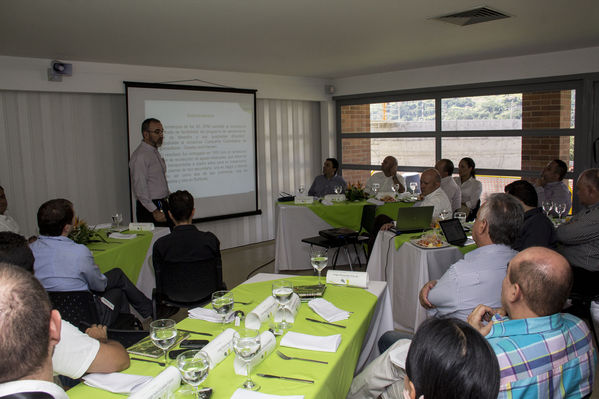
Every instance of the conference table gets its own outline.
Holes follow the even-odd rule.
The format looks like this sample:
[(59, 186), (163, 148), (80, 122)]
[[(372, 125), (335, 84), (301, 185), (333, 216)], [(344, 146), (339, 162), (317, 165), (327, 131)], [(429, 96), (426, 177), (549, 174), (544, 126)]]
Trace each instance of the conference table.
[[(344, 227), (359, 231), (361, 222), (362, 208), (370, 202), (364, 201), (351, 201), (338, 202), (331, 205), (325, 205), (315, 200), (313, 204), (305, 205), (289, 202), (277, 203), (276, 213), (275, 263), (274, 268), (275, 272), (287, 270), (303, 270), (312, 268), (309, 255), (310, 245), (301, 241), (302, 239), (319, 235), (319, 231), (332, 228)], [(397, 216), (397, 208), (413, 206), (413, 202), (390, 202), (377, 206), (376, 215), (386, 214), (395, 220)], [(338, 264), (349, 264), (348, 260), (342, 250), (339, 255)], [(362, 264), (366, 263), (363, 253), (358, 251)], [(332, 256), (329, 256), (329, 263), (332, 264)], [(358, 262), (352, 259), (352, 265)]]
[[(291, 331), (320, 336), (341, 334), (341, 342), (336, 352), (323, 352), (283, 347), (279, 347), (281, 336), (277, 338), (275, 350), (279, 349), (287, 355), (325, 361), (329, 364), (310, 363), (294, 360), (284, 360), (278, 357), (274, 351), (252, 370), (252, 378), (262, 386), (260, 392), (278, 395), (303, 395), (307, 399), (345, 399), (355, 372), (379, 354), (376, 343), (381, 334), (392, 327), (389, 297), (386, 282), (370, 281), (367, 289), (328, 285), (323, 297), (340, 308), (353, 312), (349, 319), (335, 322), (345, 328), (307, 321), (306, 317), (322, 320), (305, 302), (301, 304)], [(316, 284), (316, 277), (308, 276), (301, 277), (275, 274), (258, 274), (232, 290), (237, 301), (252, 302), (247, 305), (236, 303), (234, 309), (249, 312), (271, 294), (273, 279), (287, 278), (297, 285)], [(230, 354), (211, 370), (203, 386), (213, 388), (213, 399), (228, 399), (246, 378), (233, 372), (234, 354)], [(221, 331), (221, 324), (187, 318), (177, 324), (178, 328), (211, 334), (210, 337), (192, 334), (191, 339), (214, 339)], [(81, 384), (66, 392), (72, 399), (122, 398), (123, 396)], [(131, 366), (123, 373), (130, 374), (156, 376), (165, 368), (155, 363), (131, 360)], [(258, 377), (257, 372), (313, 380), (314, 384)], [(261, 330), (268, 329), (268, 321), (263, 323)], [(228, 328), (238, 328), (231, 323)], [(175, 365), (171, 359), (168, 365)]]
[(154, 271), (152, 265), (152, 249), (156, 240), (170, 233), (169, 227), (158, 227), (151, 231), (124, 232), (124, 234), (131, 235), (135, 234), (135, 238), (129, 239), (117, 239), (107, 237), (108, 229), (98, 229), (98, 233), (104, 237), (107, 242), (97, 241), (91, 242), (86, 246), (91, 250), (95, 262), (103, 273), (114, 268), (121, 268), (127, 276), (147, 297), (151, 297), (152, 291), (156, 285)]
[(460, 259), (468, 252), (476, 248), (475, 243), (463, 247), (451, 246), (440, 248), (422, 249), (409, 241), (422, 235), (422, 233), (404, 234), (397, 236), (392, 231), (380, 231), (377, 237), (371, 253), (367, 268), (368, 277), (372, 280), (387, 281), (391, 298), (394, 328), (400, 330), (414, 333), (417, 328), (427, 317), (427, 311), (419, 304), (419, 291), (426, 282), (440, 278), (451, 265)]

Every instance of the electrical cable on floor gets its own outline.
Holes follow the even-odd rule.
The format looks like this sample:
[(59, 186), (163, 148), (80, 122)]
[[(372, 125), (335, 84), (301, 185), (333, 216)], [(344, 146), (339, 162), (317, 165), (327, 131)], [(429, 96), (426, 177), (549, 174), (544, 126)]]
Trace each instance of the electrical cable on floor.
[(246, 280), (250, 278), (252, 275), (260, 269), (275, 261), (275, 258), (272, 258), (272, 259), (254, 269), (247, 275)]

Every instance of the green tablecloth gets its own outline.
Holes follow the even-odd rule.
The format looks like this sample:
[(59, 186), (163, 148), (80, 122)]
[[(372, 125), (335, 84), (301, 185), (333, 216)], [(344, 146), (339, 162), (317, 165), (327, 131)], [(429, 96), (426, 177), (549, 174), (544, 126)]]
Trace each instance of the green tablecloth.
[(137, 234), (136, 238), (128, 240), (116, 239), (106, 237), (107, 230), (101, 230), (100, 233), (107, 239), (108, 243), (100, 242), (94, 242), (86, 245), (92, 252), (95, 262), (103, 273), (114, 268), (121, 268), (130, 280), (135, 284), (137, 281), (153, 237), (152, 232), (137, 232), (128, 234)]
[[(331, 353), (285, 348), (279, 348), (287, 355), (327, 361), (328, 365), (281, 359), (274, 352), (252, 371), (253, 378), (261, 385), (261, 392), (280, 395), (302, 394), (307, 399), (336, 399), (345, 398), (350, 386), (363, 342), (376, 306), (377, 297), (363, 289), (346, 287), (328, 286), (324, 297), (339, 308), (354, 312), (348, 320), (340, 321), (336, 323), (348, 327), (344, 329), (308, 321), (306, 317), (322, 320), (303, 302), (291, 331), (321, 336), (341, 334), (342, 340), (337, 352)], [(212, 370), (203, 385), (213, 387), (213, 399), (228, 399), (243, 382), (246, 377), (236, 375), (233, 370), (234, 355), (230, 355)], [(249, 312), (271, 293), (272, 281), (255, 283), (240, 285), (233, 290), (236, 299), (240, 301), (253, 301), (248, 305), (236, 305), (234, 308)], [(67, 392), (70, 398), (88, 399), (103, 398), (122, 398), (123, 396), (106, 392), (80, 384)], [(178, 328), (211, 333), (215, 336), (220, 332), (220, 325), (201, 320), (185, 319), (178, 324)], [(146, 375), (156, 375), (164, 369), (158, 365), (145, 362), (131, 361), (131, 366), (124, 373)], [(260, 378), (255, 373), (266, 373), (314, 380), (315, 384)], [(295, 285), (316, 284), (316, 276), (290, 278)], [(192, 339), (206, 339), (205, 335), (192, 335)], [(263, 323), (262, 329), (268, 329), (268, 323)], [(277, 350), (280, 340), (280, 336), (277, 340)]]
[[(324, 205), (319, 202), (315, 202), (312, 204), (295, 204), (291, 202), (284, 204), (307, 207), (327, 223), (334, 227), (346, 227), (358, 231), (360, 228), (362, 213), (362, 208), (370, 202), (365, 201), (353, 201), (337, 202), (332, 205)], [(414, 204), (410, 202), (391, 202), (377, 207), (375, 215), (385, 214), (393, 219), (397, 219), (397, 209), (401, 207), (410, 207)]]

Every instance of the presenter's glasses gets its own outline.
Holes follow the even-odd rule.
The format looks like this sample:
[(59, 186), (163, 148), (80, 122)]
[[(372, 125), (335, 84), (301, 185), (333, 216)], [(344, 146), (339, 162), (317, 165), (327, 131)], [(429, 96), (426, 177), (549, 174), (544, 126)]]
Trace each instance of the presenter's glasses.
[(147, 130), (148, 132), (153, 133), (159, 135), (164, 135), (165, 133), (165, 131), (160, 129), (156, 129), (154, 130)]

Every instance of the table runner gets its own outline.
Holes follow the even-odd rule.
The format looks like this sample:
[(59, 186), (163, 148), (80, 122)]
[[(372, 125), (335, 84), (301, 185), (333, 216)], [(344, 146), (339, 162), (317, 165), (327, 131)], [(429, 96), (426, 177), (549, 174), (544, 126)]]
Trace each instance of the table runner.
[(97, 232), (107, 239), (108, 243), (100, 242), (94, 242), (86, 245), (92, 252), (95, 262), (103, 273), (116, 267), (120, 267), (134, 285), (137, 281), (153, 237), (152, 232), (137, 232), (128, 234), (137, 234), (136, 238), (128, 240), (106, 238), (107, 230), (100, 230)]
[[(320, 318), (310, 310), (307, 304), (303, 303), (296, 318), (292, 331), (316, 335), (325, 335), (342, 334), (342, 341), (336, 354), (287, 348), (277, 348), (287, 355), (310, 358), (329, 362), (328, 366), (291, 360), (282, 360), (274, 352), (252, 371), (252, 375), (261, 386), (261, 392), (281, 395), (302, 394), (308, 399), (336, 399), (345, 397), (349, 389), (364, 337), (368, 329), (377, 301), (377, 297), (363, 289), (328, 285), (324, 297), (339, 307), (354, 312), (349, 319), (337, 323), (348, 327), (344, 329), (306, 321), (304, 317)], [(230, 355), (212, 370), (203, 385), (213, 387), (213, 399), (228, 399), (244, 380), (245, 377), (234, 374), (233, 367), (234, 355)], [(236, 299), (240, 301), (253, 300), (250, 305), (235, 305), (234, 309), (249, 312), (271, 293), (272, 281), (239, 285), (233, 291)], [(122, 398), (123, 396), (103, 391), (80, 384), (67, 392), (69, 397), (90, 399), (101, 398)], [(185, 319), (178, 324), (179, 328), (212, 333), (216, 336), (220, 331), (220, 325), (201, 320)], [(145, 375), (156, 375), (164, 369), (156, 364), (143, 362), (131, 361), (131, 367), (125, 373)], [(267, 379), (256, 376), (257, 372), (302, 378), (315, 380), (314, 384)], [(317, 283), (316, 276), (287, 278), (298, 285)], [(191, 339), (205, 339), (200, 335), (192, 335)], [(269, 328), (267, 323), (263, 323), (262, 330)], [(277, 344), (281, 341), (278, 336)]]

